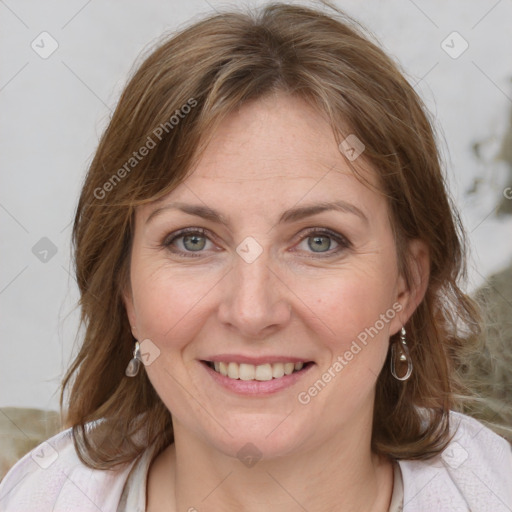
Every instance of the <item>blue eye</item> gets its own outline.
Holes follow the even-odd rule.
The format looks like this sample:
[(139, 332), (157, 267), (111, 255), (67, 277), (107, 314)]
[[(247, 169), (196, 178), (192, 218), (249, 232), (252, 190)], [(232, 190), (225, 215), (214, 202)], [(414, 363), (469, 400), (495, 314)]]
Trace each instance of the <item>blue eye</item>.
[(205, 248), (208, 249), (207, 242), (211, 243), (204, 230), (200, 228), (186, 228), (170, 235), (163, 241), (162, 245), (167, 248), (176, 253), (201, 253)]
[[(207, 235), (207, 231), (202, 228), (190, 227), (192, 228), (186, 228), (170, 234), (163, 240), (162, 246), (175, 254), (190, 257), (199, 257), (216, 247)], [(351, 247), (351, 243), (343, 236), (335, 232), (325, 229), (311, 228), (302, 237), (298, 245), (299, 250), (310, 254), (312, 253), (322, 257), (327, 257), (335, 255), (347, 248)]]
[(342, 236), (329, 230), (321, 230), (314, 228), (309, 230), (298, 245), (300, 249), (306, 252), (315, 253), (319, 255), (324, 255), (328, 256), (336, 254), (342, 250), (350, 247), (350, 242)]
[(203, 235), (199, 235), (192, 234), (194, 235), (186, 235), (182, 237), (183, 241), (183, 245), (187, 250), (196, 251), (200, 251), (205, 247), (206, 243), (206, 239)]
[(331, 247), (332, 241), (329, 236), (321, 235), (316, 235), (311, 237), (307, 237), (308, 243), (308, 247), (314, 252), (323, 252), (328, 251)]

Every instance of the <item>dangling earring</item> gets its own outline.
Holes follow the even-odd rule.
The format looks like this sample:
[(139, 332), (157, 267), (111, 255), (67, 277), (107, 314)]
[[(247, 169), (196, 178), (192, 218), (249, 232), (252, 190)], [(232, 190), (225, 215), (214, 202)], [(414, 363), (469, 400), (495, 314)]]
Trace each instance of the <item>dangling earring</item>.
[(130, 360), (128, 365), (125, 371), (126, 376), (131, 377), (135, 377), (139, 371), (141, 360), (141, 356), (139, 343), (140, 342), (136, 341), (132, 359)]
[[(402, 381), (409, 379), (413, 369), (412, 361), (406, 341), (406, 331), (403, 326), (400, 333), (400, 340), (394, 342), (391, 346), (391, 373), (397, 380)], [(407, 369), (404, 375), (400, 376), (397, 373), (397, 368), (404, 369), (402, 368), (407, 364)], [(403, 371), (401, 371), (402, 375)]]

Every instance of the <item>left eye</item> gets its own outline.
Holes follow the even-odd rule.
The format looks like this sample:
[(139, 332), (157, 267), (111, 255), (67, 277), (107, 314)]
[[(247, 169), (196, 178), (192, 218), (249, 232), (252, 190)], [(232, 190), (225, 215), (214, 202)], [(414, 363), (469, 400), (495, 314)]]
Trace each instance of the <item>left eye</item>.
[(347, 245), (341, 238), (330, 233), (320, 232), (315, 232), (305, 237), (304, 237), (298, 245), (299, 249), (308, 252), (320, 253), (335, 252), (342, 246)]
[(333, 244), (339, 245), (338, 243), (332, 239), (332, 237), (328, 235), (313, 235), (305, 238), (299, 245), (303, 247), (304, 242), (310, 250), (314, 252), (326, 252), (330, 250)]

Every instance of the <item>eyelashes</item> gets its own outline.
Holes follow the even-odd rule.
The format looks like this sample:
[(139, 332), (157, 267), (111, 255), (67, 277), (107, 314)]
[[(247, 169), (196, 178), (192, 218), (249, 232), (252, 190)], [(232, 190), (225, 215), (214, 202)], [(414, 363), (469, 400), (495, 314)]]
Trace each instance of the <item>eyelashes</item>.
[[(302, 250), (316, 257), (327, 257), (337, 255), (352, 246), (349, 240), (341, 234), (325, 228), (309, 228), (302, 233), (297, 245), (305, 245)], [(329, 240), (328, 244), (327, 251), (318, 251), (313, 249), (320, 249), (324, 240)], [(336, 245), (335, 249), (331, 248), (333, 240)], [(296, 252), (296, 247), (291, 251)]]
[[(343, 251), (351, 248), (352, 244), (346, 237), (334, 231), (324, 228), (310, 228), (303, 231), (291, 251), (297, 253), (297, 246), (304, 246), (298, 250), (310, 255), (306, 257), (322, 258), (336, 256)], [(209, 233), (206, 229), (198, 227), (190, 227), (176, 231), (165, 236), (161, 244), (162, 247), (177, 255), (185, 257), (195, 258), (204, 256), (206, 252), (213, 250), (217, 252), (221, 249), (210, 239), (215, 237)], [(320, 250), (327, 247), (326, 251)]]
[[(202, 250), (206, 244), (198, 244), (197, 240), (203, 238), (211, 244), (214, 243), (209, 239), (207, 231), (203, 228), (194, 227), (192, 228), (185, 228), (172, 233), (166, 236), (161, 245), (176, 254), (182, 254), (186, 256), (193, 257), (201, 256), (198, 254), (194, 254), (194, 252), (198, 253), (203, 252)], [(179, 240), (184, 241), (188, 239), (191, 242), (196, 244), (196, 250), (189, 251), (177, 248), (175, 244)]]

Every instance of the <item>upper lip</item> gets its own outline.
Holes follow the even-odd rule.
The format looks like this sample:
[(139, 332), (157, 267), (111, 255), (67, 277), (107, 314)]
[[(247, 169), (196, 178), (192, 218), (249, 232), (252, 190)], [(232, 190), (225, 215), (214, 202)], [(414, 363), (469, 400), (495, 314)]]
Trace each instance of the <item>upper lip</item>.
[(286, 363), (291, 362), (295, 363), (300, 362), (304, 363), (312, 361), (309, 359), (287, 356), (273, 355), (252, 357), (240, 354), (215, 354), (202, 360), (212, 362), (234, 362), (239, 364), (242, 363), (255, 365), (255, 366), (267, 363)]

